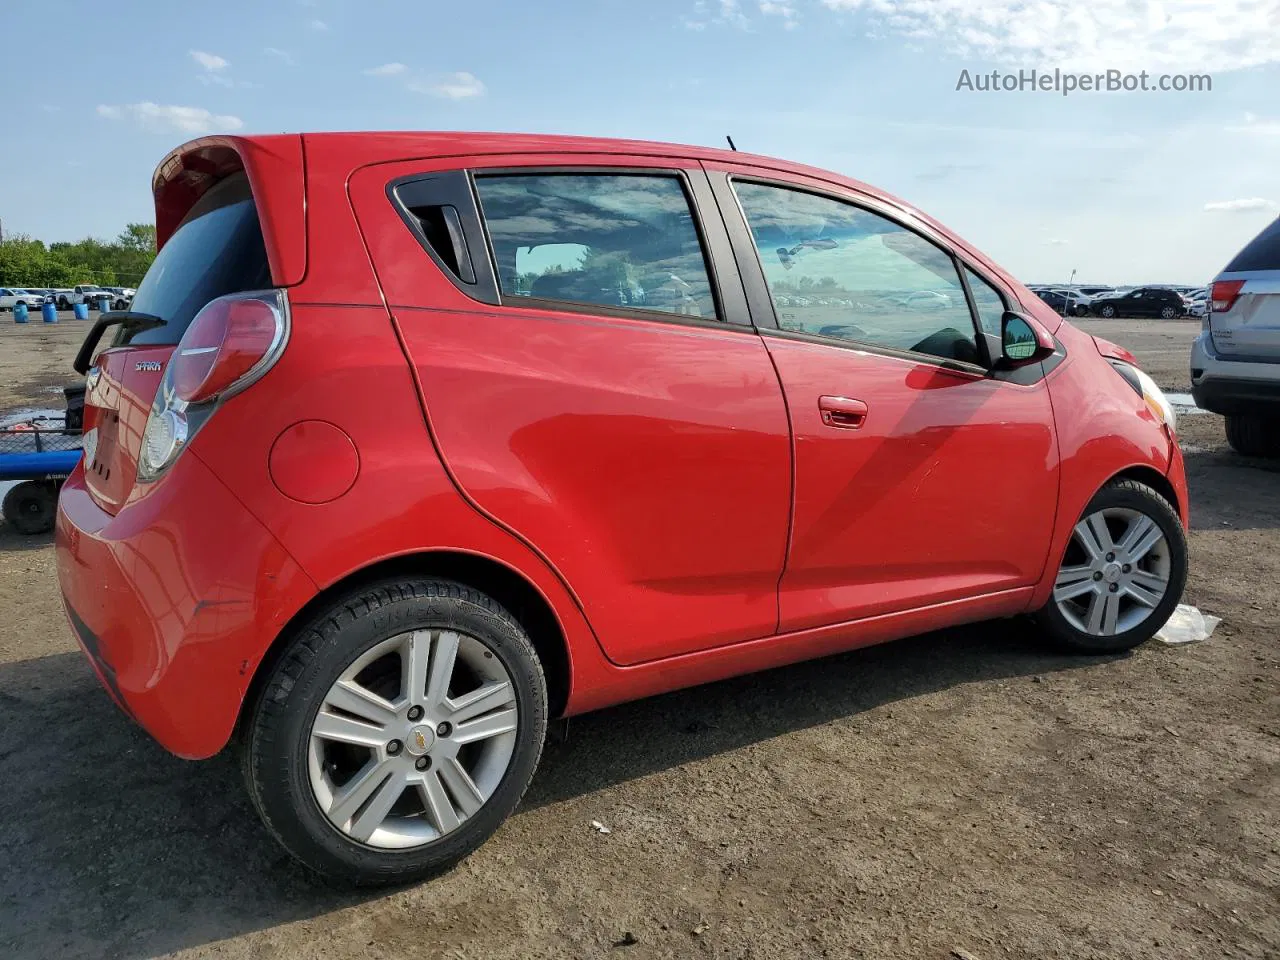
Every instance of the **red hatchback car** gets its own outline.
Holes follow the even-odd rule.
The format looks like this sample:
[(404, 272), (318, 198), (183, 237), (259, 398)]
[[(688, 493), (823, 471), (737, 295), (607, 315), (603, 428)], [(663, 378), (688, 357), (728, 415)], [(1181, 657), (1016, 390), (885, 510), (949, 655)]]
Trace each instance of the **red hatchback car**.
[(250, 794), (266, 825), (298, 860), (329, 876), (368, 884), (424, 877), (476, 849), (516, 807), (537, 766), (549, 718), (965, 622), (1033, 613), (1057, 645), (1089, 655), (1128, 649), (1151, 637), (1178, 603), (1186, 575), (1187, 496), (1172, 407), (1126, 351), (1074, 328), (996, 265), (921, 212), (868, 186), (822, 170), (733, 152), (652, 143), (537, 136), (427, 133), (214, 137), (190, 142), (163, 159), (153, 178), (160, 252), (127, 312), (105, 315), (76, 362), (87, 378), (85, 459), (62, 489), (57, 526), (58, 571), (70, 622), (98, 676), (122, 709), (176, 755), (205, 759), (237, 739)]

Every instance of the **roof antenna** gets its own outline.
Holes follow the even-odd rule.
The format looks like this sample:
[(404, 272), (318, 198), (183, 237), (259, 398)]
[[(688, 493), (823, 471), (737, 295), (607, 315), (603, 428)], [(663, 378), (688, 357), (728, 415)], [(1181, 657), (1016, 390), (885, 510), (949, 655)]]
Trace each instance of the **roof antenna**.
[(726, 139), (728, 143), (731, 150), (737, 153), (737, 148), (731, 136), (726, 135)]

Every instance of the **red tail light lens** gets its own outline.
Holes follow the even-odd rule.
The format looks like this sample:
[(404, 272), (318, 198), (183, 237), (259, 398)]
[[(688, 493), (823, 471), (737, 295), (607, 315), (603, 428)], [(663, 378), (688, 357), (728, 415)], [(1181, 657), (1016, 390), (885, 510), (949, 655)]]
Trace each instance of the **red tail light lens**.
[(1211, 302), (1211, 311), (1216, 312), (1225, 312), (1230, 310), (1237, 300), (1246, 281), (1242, 280), (1232, 280), (1228, 281), (1217, 281), (1213, 283), (1210, 296)]
[(261, 296), (225, 297), (212, 301), (194, 318), (178, 345), (170, 362), (173, 389), (177, 396), (188, 403), (202, 403), (217, 397), (243, 377), (268, 355), (283, 333), (281, 313), (275, 293)]
[(229, 295), (210, 302), (191, 322), (170, 359), (145, 426), (138, 461), (138, 481), (145, 483), (156, 480), (176, 459), (220, 406), (220, 400), (251, 385), (269, 370), (282, 353), (288, 336), (288, 301), (284, 290)]

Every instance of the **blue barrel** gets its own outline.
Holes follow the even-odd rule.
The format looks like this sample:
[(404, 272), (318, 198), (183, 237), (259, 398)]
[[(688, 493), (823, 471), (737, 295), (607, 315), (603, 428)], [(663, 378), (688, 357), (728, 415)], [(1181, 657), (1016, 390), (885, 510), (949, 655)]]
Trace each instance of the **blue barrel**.
[(89, 317), (89, 309), (87, 304), (83, 303), (77, 303), (73, 305), (73, 312), (75, 320), (87, 320)]
[(28, 323), (28, 308), (25, 303), (16, 303), (13, 309), (15, 323), (23, 324)]
[(44, 323), (58, 323), (56, 304), (45, 302), (41, 307), (41, 314)]
[(111, 306), (111, 298), (106, 295), (96, 297), (97, 308), (99, 312), (106, 312), (110, 310)]

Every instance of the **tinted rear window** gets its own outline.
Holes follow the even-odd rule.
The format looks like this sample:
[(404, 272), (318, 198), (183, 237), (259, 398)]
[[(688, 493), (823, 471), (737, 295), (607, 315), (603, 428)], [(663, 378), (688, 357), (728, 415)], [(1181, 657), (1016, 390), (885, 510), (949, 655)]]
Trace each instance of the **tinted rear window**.
[(1235, 272), (1269, 270), (1280, 270), (1280, 218), (1277, 218), (1253, 240), (1229, 263), (1224, 272)]
[(200, 309), (214, 299), (229, 294), (271, 287), (270, 270), (259, 221), (246, 176), (242, 172), (221, 182), (201, 197), (166, 243), (139, 286), (130, 307), (132, 311), (156, 315), (166, 320), (165, 326), (133, 332), (132, 337), (122, 329), (114, 344), (176, 344)]

